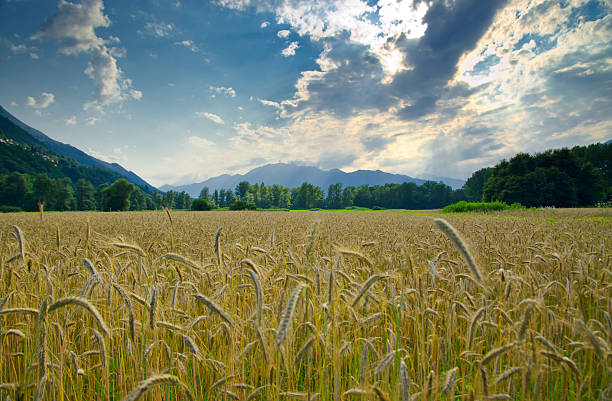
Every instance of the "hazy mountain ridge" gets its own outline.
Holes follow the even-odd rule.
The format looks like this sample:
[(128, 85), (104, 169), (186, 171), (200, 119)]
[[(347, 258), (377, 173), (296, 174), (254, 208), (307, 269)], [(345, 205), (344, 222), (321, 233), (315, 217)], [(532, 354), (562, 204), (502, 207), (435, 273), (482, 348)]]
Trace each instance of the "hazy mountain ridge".
[(96, 158), (87, 154), (74, 146), (57, 141), (49, 137), (40, 131), (29, 126), (18, 119), (0, 105), (0, 115), (21, 130), (8, 130), (4, 133), (9, 137), (27, 145), (42, 146), (46, 147), (62, 155), (73, 159), (85, 166), (103, 168), (117, 173), (136, 185), (147, 188), (151, 190), (155, 188), (133, 172), (127, 170), (117, 163), (109, 163)]
[[(330, 184), (341, 183), (345, 186), (398, 184), (405, 182), (411, 182), (420, 185), (429, 180), (415, 178), (405, 175), (388, 173), (378, 170), (359, 170), (347, 173), (337, 169), (325, 170), (312, 166), (304, 166), (282, 163), (275, 163), (255, 168), (244, 174), (237, 174), (233, 175), (225, 174), (210, 178), (204, 181), (191, 184), (174, 186), (170, 185), (164, 185), (159, 188), (163, 191), (173, 190), (178, 192), (184, 191), (194, 197), (198, 196), (202, 188), (206, 186), (211, 191), (223, 189), (234, 189), (239, 182), (246, 181), (252, 184), (263, 182), (267, 185), (278, 184), (295, 189), (305, 181), (321, 188), (326, 191)], [(443, 176), (439, 180), (456, 189), (461, 187), (465, 181), (450, 178), (446, 183)]]

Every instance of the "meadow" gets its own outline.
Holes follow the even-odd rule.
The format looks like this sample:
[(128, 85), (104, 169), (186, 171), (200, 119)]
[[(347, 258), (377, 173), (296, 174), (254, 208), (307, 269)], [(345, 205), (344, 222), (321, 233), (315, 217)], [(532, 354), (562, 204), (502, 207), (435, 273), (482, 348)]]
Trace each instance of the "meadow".
[(604, 209), (448, 214), (433, 212), (219, 212), (25, 213), (0, 215), (0, 399), (17, 400), (288, 400), (612, 400), (612, 216)]

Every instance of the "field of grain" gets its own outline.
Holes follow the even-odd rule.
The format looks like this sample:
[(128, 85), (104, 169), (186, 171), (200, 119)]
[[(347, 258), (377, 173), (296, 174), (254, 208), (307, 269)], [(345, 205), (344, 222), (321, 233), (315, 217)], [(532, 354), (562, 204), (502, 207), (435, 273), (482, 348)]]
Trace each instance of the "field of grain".
[(396, 212), (309, 213), (305, 212), (173, 212), (0, 214), (0, 400), (187, 400), (275, 400), (279, 399), (320, 400), (609, 400), (612, 396), (612, 218), (596, 210), (586, 211), (540, 211), (442, 216), (451, 226), (430, 216)]

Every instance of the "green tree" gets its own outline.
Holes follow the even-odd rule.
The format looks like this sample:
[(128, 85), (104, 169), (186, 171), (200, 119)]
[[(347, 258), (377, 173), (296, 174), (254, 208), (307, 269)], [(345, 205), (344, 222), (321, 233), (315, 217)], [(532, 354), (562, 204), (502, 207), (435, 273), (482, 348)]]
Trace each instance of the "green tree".
[(55, 197), (56, 201), (55, 206), (55, 210), (64, 211), (69, 210), (73, 210), (76, 206), (76, 200), (74, 196), (74, 191), (72, 187), (72, 182), (70, 178), (66, 177), (56, 181), (55, 191)]
[(102, 191), (102, 210), (107, 211), (121, 211), (129, 209), (129, 198), (131, 194), (135, 189), (135, 185), (123, 178), (120, 178)]
[(131, 194), (129, 198), (129, 209), (133, 211), (140, 210), (145, 210), (147, 207), (146, 197), (144, 193), (141, 188), (137, 187)]
[(241, 181), (236, 187), (235, 192), (237, 196), (241, 199), (245, 198), (247, 194), (250, 190), (251, 186), (247, 181)]
[(293, 190), (292, 191), (292, 205), (297, 209), (308, 209), (322, 207), (324, 202), (323, 191), (318, 187), (306, 182), (304, 182), (301, 186)]
[(206, 186), (204, 186), (201, 190), (199, 196), (199, 198), (209, 200), (210, 198), (210, 192), (208, 187)]
[(326, 207), (330, 209), (338, 209), (342, 208), (342, 183), (337, 183), (335, 184), (330, 184), (328, 188), (326, 202)]
[(3, 185), (0, 186), (0, 204), (15, 206), (23, 208), (26, 197), (29, 191), (29, 176), (26, 174), (22, 174), (14, 172), (5, 177)]
[(77, 210), (94, 210), (96, 207), (96, 203), (94, 195), (94, 188), (90, 181), (80, 178), (76, 183), (76, 192), (75, 194), (77, 206)]
[(211, 210), (215, 207), (214, 206), (213, 202), (207, 199), (201, 198), (199, 198), (192, 201), (190, 207), (191, 211), (207, 211)]
[(483, 192), (486, 181), (490, 178), (494, 170), (495, 169), (491, 167), (487, 167), (479, 170), (473, 173), (471, 177), (467, 180), (463, 187), (466, 196), (468, 201), (473, 202), (479, 202), (483, 200)]

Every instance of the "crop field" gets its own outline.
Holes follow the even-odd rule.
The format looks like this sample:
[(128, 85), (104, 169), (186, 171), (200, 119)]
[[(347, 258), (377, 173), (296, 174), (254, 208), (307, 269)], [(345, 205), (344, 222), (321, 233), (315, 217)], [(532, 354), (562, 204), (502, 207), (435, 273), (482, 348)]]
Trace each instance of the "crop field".
[(487, 214), (448, 214), (389, 211), (367, 212), (197, 212), (41, 213), (0, 214), (0, 400), (25, 400), (451, 400), (612, 400), (612, 217), (599, 209), (503, 212)]

